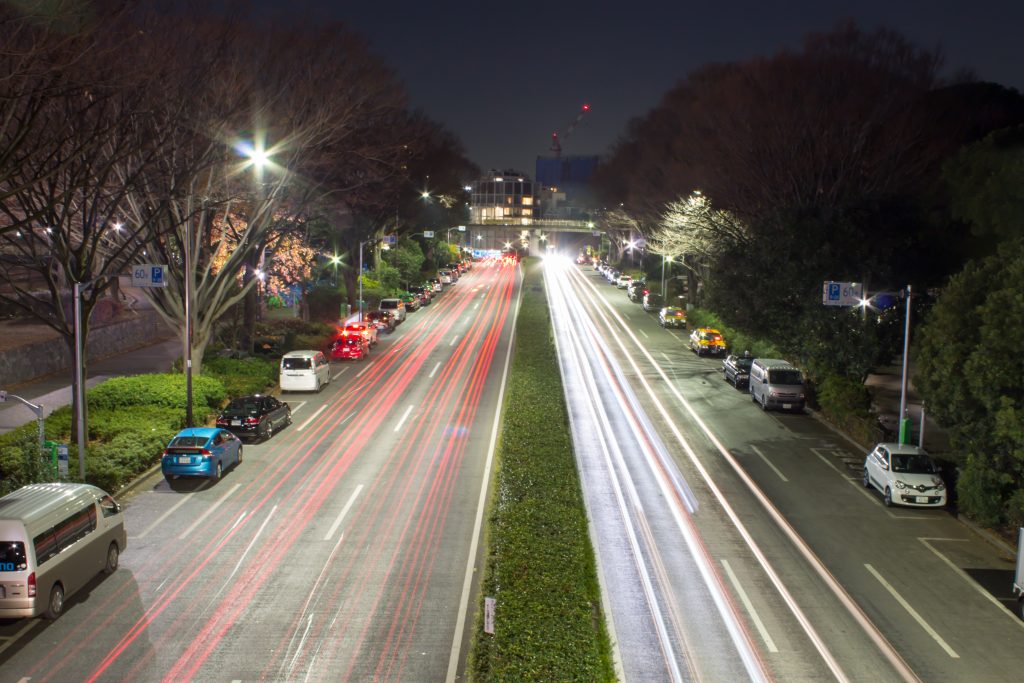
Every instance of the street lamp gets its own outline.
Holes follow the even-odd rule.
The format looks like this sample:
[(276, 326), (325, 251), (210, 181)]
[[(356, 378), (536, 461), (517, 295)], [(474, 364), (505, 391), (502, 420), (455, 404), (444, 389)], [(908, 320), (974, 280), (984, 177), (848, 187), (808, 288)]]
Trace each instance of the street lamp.
[(334, 267), (334, 273), (333, 286), (337, 288), (337, 268), (341, 260), (339, 256), (336, 253), (330, 260)]

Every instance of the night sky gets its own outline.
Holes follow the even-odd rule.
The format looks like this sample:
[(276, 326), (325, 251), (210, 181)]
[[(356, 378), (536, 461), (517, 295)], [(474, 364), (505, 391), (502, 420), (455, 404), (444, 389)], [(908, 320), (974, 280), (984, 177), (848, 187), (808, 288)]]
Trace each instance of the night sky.
[(484, 169), (516, 168), (533, 176), (535, 156), (549, 154), (551, 131), (565, 131), (585, 101), (592, 109), (570, 138), (563, 141), (563, 154), (605, 154), (632, 117), (644, 115), (670, 87), (690, 71), (706, 63), (743, 60), (800, 45), (806, 33), (831, 30), (840, 20), (851, 18), (865, 31), (882, 26), (895, 29), (920, 47), (943, 48), (946, 74), (969, 67), (982, 79), (1024, 90), (1024, 0), (933, 1), (867, 0), (849, 4), (818, 1), (772, 3), (735, 0), (728, 2), (518, 2), (510, 0), (480, 0), (463, 3), (416, 3), (401, 1), (259, 0), (256, 5), (273, 14), (284, 12), (293, 17), (342, 19), (368, 39), (375, 51), (397, 71), (407, 87), (412, 104), (449, 128), (463, 141), (469, 157)]

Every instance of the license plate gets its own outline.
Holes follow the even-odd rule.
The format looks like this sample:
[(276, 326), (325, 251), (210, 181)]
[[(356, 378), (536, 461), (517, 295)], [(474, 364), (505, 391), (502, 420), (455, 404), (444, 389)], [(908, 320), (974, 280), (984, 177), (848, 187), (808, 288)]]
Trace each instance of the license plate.
[(179, 456), (178, 459), (178, 463), (181, 464), (191, 464), (191, 457), (189, 456)]
[(792, 408), (792, 404), (786, 403), (783, 404), (783, 409), (785, 409), (787, 410)]
[(929, 502), (927, 496), (917, 496), (916, 498), (916, 502), (920, 504), (924, 504)]
[(240, 426), (241, 424), (241, 420), (239, 419), (232, 419), (231, 421), (231, 425), (234, 426)]

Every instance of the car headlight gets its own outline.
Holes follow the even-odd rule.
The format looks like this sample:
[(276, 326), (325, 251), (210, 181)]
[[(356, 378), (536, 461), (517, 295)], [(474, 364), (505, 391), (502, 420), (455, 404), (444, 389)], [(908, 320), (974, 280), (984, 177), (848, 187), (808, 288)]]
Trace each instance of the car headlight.
[(893, 485), (898, 489), (902, 489), (900, 490), (907, 488), (906, 484), (900, 480), (896, 480)]

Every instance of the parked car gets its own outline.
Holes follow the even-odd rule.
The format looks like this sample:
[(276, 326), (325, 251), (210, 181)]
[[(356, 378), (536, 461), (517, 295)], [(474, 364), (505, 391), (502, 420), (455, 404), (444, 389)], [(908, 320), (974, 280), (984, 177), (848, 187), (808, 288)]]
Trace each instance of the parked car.
[(338, 336), (361, 335), (366, 339), (367, 343), (370, 347), (375, 346), (378, 342), (378, 335), (376, 326), (366, 321), (364, 316), (364, 323), (351, 323), (345, 326)]
[(410, 292), (404, 292), (398, 296), (404, 304), (408, 312), (414, 312), (420, 310), (421, 304), (418, 297)]
[(404, 302), (399, 298), (386, 298), (380, 300), (378, 310), (392, 313), (395, 317), (395, 325), (399, 324), (406, 319), (406, 307)]
[(750, 369), (754, 359), (746, 354), (742, 356), (734, 354), (729, 354), (723, 361), (723, 373), (725, 381), (733, 384), (738, 389), (749, 384), (749, 377)]
[(611, 284), (615, 284), (621, 272), (614, 268), (608, 268), (604, 274), (607, 281)]
[[(644, 295), (642, 303), (643, 309), (647, 312), (660, 309), (663, 305), (663, 298), (661, 294), (650, 292)], [(684, 323), (685, 321), (685, 313), (684, 315)]]
[(429, 281), (435, 294), (443, 292), (443, 285), (440, 279), (434, 278)]
[(373, 325), (377, 328), (378, 332), (385, 331), (389, 333), (393, 331), (395, 327), (395, 317), (390, 311), (371, 311), (364, 314), (364, 319), (368, 324)]
[(885, 506), (900, 505), (922, 507), (943, 507), (946, 503), (946, 487), (939, 474), (940, 470), (924, 449), (909, 444), (889, 443), (880, 443), (866, 455), (863, 473), (863, 483), (866, 488), (874, 487), (881, 492)]
[(409, 287), (409, 292), (415, 296), (416, 296), (421, 306), (426, 306), (431, 303), (433, 294), (432, 290), (421, 286)]
[(724, 355), (726, 351), (726, 342), (718, 330), (711, 328), (697, 328), (691, 334), (689, 340), (689, 346), (698, 356), (709, 355)]
[(685, 328), (686, 324), (686, 315), (684, 309), (677, 307), (664, 307), (659, 312), (659, 324), (665, 328)]
[(749, 389), (752, 400), (760, 405), (763, 410), (775, 409), (790, 410), (797, 412), (803, 412), (805, 404), (805, 390), (801, 371), (786, 360), (757, 358), (751, 363)]
[(341, 360), (351, 359), (352, 360), (363, 360), (369, 355), (369, 345), (365, 337), (358, 335), (339, 336), (333, 343), (331, 349), (331, 355), (332, 359)]
[(268, 395), (254, 394), (233, 399), (216, 418), (217, 427), (230, 431), (238, 437), (252, 437), (268, 439), (279, 429), (292, 423), (290, 405)]
[(640, 302), (649, 292), (646, 285), (646, 281), (642, 279), (634, 280), (626, 287), (627, 295), (630, 301), (636, 302)]
[(169, 443), (162, 456), (161, 469), (165, 479), (170, 480), (180, 477), (204, 477), (216, 482), (220, 479), (225, 469), (236, 466), (243, 461), (243, 449), (240, 439), (225, 428), (192, 428), (182, 429)]
[(279, 384), (282, 391), (312, 391), (319, 392), (321, 388), (330, 383), (330, 364), (323, 352), (311, 350), (300, 350), (286, 353), (281, 359), (279, 375)]
[(621, 274), (616, 281), (616, 285), (618, 289), (626, 289), (633, 280), (632, 276), (625, 274)]
[(452, 284), (452, 279), (450, 271), (446, 270), (439, 270), (439, 281), (444, 285), (448, 285)]

